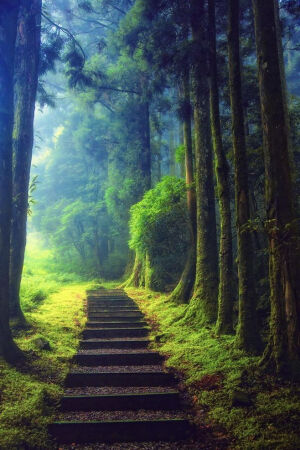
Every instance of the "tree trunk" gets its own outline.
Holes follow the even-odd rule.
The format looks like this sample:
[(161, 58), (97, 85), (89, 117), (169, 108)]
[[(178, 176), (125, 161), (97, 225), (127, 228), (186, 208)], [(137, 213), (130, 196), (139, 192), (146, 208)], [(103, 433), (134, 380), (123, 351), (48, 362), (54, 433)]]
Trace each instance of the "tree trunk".
[(259, 346), (259, 338), (256, 320), (256, 312), (253, 269), (253, 250), (251, 232), (246, 228), (250, 218), (249, 196), (248, 183), (248, 169), (246, 151), (245, 133), (242, 100), (242, 90), (240, 61), (239, 34), (240, 7), (239, 0), (229, 0), (228, 56), (229, 56), (229, 77), (233, 142), (235, 174), (235, 201), (237, 236), (238, 270), (239, 311), (236, 344), (239, 348), (249, 352), (256, 353)]
[(179, 303), (187, 303), (191, 297), (195, 279), (195, 263), (196, 223), (196, 200), (194, 184), (193, 155), (192, 141), (191, 120), (190, 86), (189, 74), (189, 70), (187, 70), (183, 73), (181, 86), (182, 108), (183, 130), (183, 136), (185, 151), (185, 174), (187, 189), (187, 204), (190, 221), (190, 247), (188, 251), (186, 263), (180, 279), (177, 285), (170, 296), (170, 300)]
[[(139, 164), (142, 177), (142, 194), (148, 191), (151, 187), (151, 167), (152, 163), (151, 150), (150, 117), (150, 107), (149, 102), (145, 101), (141, 105), (142, 124), (141, 137), (141, 142), (142, 146), (140, 154), (140, 159)], [(145, 283), (145, 261), (140, 255), (136, 254), (132, 273), (128, 280), (125, 282), (125, 286), (143, 286)]]
[(27, 323), (21, 309), (19, 296), (26, 242), (26, 229), (28, 206), (28, 193), (33, 142), (33, 125), (38, 76), (41, 26), (41, 0), (34, 0), (30, 2), (26, 0), (21, 0), (18, 22), (18, 30), (16, 44), (14, 89), (15, 87), (15, 105), (13, 139), (13, 208), (11, 236), (10, 294), (10, 316), (22, 323)]
[(142, 146), (140, 158), (140, 168), (142, 176), (143, 182), (143, 193), (152, 188), (151, 187), (151, 146), (150, 123), (150, 119), (149, 102), (143, 102), (141, 105), (141, 111), (143, 120), (142, 121), (142, 140), (141, 138)]
[(197, 223), (196, 271), (194, 292), (186, 318), (195, 318), (198, 324), (213, 323), (217, 317), (217, 299), (218, 275), (216, 224), (212, 156), (211, 137), (209, 111), (209, 94), (207, 74), (207, 50), (204, 46), (207, 41), (206, 28), (206, 18), (204, 8), (204, 1), (192, 0), (191, 24), (193, 41), (198, 59), (194, 61), (192, 73), (192, 88), (194, 112), (196, 173)]
[[(179, 145), (183, 145), (181, 144), (184, 143), (184, 127), (180, 120), (179, 122), (179, 129), (178, 133), (179, 139)], [(180, 176), (183, 180), (184, 179), (186, 175), (186, 171), (185, 162), (183, 159), (181, 162), (180, 160)]]
[(176, 170), (175, 151), (175, 138), (174, 133), (175, 131), (173, 125), (174, 125), (172, 120), (171, 124), (171, 127), (169, 131), (169, 169), (171, 177), (176, 175)]
[(220, 223), (219, 273), (218, 313), (217, 326), (217, 332), (221, 334), (229, 334), (233, 332), (233, 320), (232, 316), (234, 295), (233, 270), (232, 234), (231, 223), (230, 196), (229, 175), (228, 164), (223, 146), (220, 121), (219, 102), (218, 81), (216, 51), (215, 1), (216, 0), (208, 0), (209, 26), (210, 64), (209, 72), (210, 74), (210, 111), (212, 138), (215, 157), (215, 170), (219, 205)]
[(0, 103), (1, 107), (0, 112), (0, 220), (0, 355), (9, 361), (14, 362), (22, 356), (22, 353), (13, 341), (9, 324), (9, 272), (10, 250), (10, 236), (12, 209), (12, 141), (13, 119), (13, 79), (15, 46), (19, 1), (15, 0), (9, 2), (5, 1), (0, 3)]
[(135, 287), (139, 287), (143, 285), (144, 283), (144, 271), (145, 273), (144, 262), (143, 257), (136, 253), (133, 267), (132, 272), (130, 276), (126, 282), (124, 283), (124, 287), (131, 287), (131, 286)]
[(276, 14), (277, 3), (273, 0), (253, 0), (259, 75), (259, 81), (264, 138), (265, 182), (265, 189), (267, 216), (267, 227), (269, 242), (269, 267), (271, 311), (269, 343), (261, 362), (265, 368), (274, 371), (278, 374), (291, 374), (300, 376), (300, 276), (299, 219), (296, 214), (294, 189), (289, 148), (288, 121), (285, 96), (284, 81), (282, 77), (278, 48)]

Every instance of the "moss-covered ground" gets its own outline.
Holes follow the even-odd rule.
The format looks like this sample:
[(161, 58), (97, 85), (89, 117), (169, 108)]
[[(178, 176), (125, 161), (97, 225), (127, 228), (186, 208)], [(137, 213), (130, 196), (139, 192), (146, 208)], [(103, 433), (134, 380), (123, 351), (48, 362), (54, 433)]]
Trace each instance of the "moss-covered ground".
[[(54, 448), (47, 433), (47, 425), (52, 419), (63, 391), (63, 381), (69, 369), (70, 361), (76, 350), (80, 332), (83, 328), (85, 320), (84, 307), (85, 290), (93, 287), (92, 283), (83, 282), (75, 284), (67, 284), (51, 275), (50, 279), (44, 274), (34, 276), (27, 273), (24, 278), (22, 289), (22, 306), (25, 312), (30, 327), (25, 330), (14, 330), (14, 335), (17, 343), (26, 352), (26, 364), (19, 367), (11, 367), (0, 359), (0, 449), (41, 449)], [(50, 343), (50, 350), (42, 350), (38, 348), (36, 339), (42, 337)]]
[[(195, 421), (200, 424), (204, 416), (209, 424), (225, 431), (229, 438), (229, 447), (236, 449), (300, 449), (300, 385), (276, 380), (270, 376), (261, 375), (255, 368), (258, 361), (258, 357), (250, 357), (235, 349), (232, 336), (217, 336), (213, 328), (201, 328), (182, 320), (187, 306), (171, 304), (166, 295), (128, 287), (127, 293), (134, 298), (153, 325), (153, 347), (167, 356), (166, 365), (180, 373), (195, 407)], [(242, 395), (241, 404), (235, 404)]]

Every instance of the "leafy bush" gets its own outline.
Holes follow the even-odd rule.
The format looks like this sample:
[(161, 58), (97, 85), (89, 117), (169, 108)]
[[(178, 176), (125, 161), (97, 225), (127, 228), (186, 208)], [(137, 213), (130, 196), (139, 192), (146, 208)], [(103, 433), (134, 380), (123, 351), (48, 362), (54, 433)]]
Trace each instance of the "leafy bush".
[(164, 283), (173, 282), (181, 271), (184, 263), (189, 238), (188, 227), (189, 227), (186, 200), (186, 189), (184, 180), (175, 177), (167, 176), (152, 189), (146, 192), (142, 200), (131, 208), (130, 229), (130, 233), (131, 237), (129, 245), (136, 253), (147, 259), (150, 265), (154, 282), (156, 288), (162, 288)]

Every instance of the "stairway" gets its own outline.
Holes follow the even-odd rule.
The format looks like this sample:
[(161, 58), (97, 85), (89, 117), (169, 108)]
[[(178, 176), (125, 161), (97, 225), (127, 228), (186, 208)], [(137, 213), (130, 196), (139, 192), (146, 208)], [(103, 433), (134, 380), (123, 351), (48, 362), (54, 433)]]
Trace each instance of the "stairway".
[(96, 291), (89, 291), (87, 301), (88, 322), (83, 332), (78, 353), (74, 357), (75, 368), (69, 373), (65, 381), (66, 389), (61, 403), (58, 420), (50, 425), (49, 431), (59, 444), (78, 443), (98, 443), (162, 441), (181, 441), (189, 437), (190, 426), (180, 400), (179, 393), (176, 389), (176, 381), (172, 375), (163, 369), (161, 355), (148, 349), (149, 341), (147, 337), (149, 329), (141, 312), (133, 300), (129, 298), (123, 290), (108, 290), (103, 289)]

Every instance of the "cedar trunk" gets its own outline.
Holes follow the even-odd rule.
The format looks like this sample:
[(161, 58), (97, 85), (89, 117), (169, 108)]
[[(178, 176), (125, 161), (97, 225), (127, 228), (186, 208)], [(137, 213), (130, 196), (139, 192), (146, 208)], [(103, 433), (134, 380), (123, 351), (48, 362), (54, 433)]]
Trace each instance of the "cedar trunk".
[(285, 81), (283, 77), (278, 46), (278, 23), (276, 19), (277, 2), (273, 0), (253, 0), (255, 23), (262, 119), (264, 135), (265, 183), (265, 191), (267, 215), (267, 227), (269, 242), (269, 267), (271, 311), (269, 343), (261, 362), (265, 368), (274, 371), (278, 374), (296, 374), (300, 377), (300, 333), (299, 329), (300, 319), (300, 264), (299, 221), (295, 208), (295, 192), (292, 175), (292, 164), (289, 151), (289, 132), (285, 93)]
[(20, 289), (26, 242), (26, 231), (28, 204), (28, 193), (33, 142), (33, 126), (36, 94), (37, 90), (41, 26), (41, 0), (33, 0), (29, 2), (25, 0), (21, 0), (18, 22), (18, 30), (16, 42), (14, 87), (15, 91), (15, 105), (13, 139), (13, 208), (11, 238), (10, 293), (10, 317), (18, 320), (22, 323), (26, 322), (20, 306)]
[(183, 73), (180, 93), (183, 105), (182, 110), (183, 128), (183, 132), (185, 152), (185, 174), (187, 189), (187, 204), (190, 221), (190, 246), (188, 251), (186, 263), (183, 272), (179, 281), (169, 298), (176, 303), (183, 303), (188, 302), (191, 296), (194, 284), (195, 276), (195, 264), (196, 266), (195, 255), (196, 229), (196, 200), (194, 184), (193, 155), (192, 141), (191, 120), (190, 88), (189, 75), (189, 70), (187, 70)]
[(231, 221), (229, 173), (225, 152), (223, 147), (220, 120), (219, 102), (218, 81), (216, 51), (216, 36), (215, 13), (215, 0), (208, 0), (209, 26), (209, 52), (210, 56), (209, 60), (210, 64), (209, 70), (210, 76), (209, 80), (210, 92), (210, 112), (212, 136), (213, 146), (215, 158), (215, 169), (219, 207), (220, 221), (219, 273), (218, 313), (217, 326), (217, 332), (221, 334), (229, 334), (233, 332), (233, 320), (232, 316), (234, 296), (233, 269), (232, 234)]
[(239, 35), (240, 4), (239, 0), (229, 0), (229, 13), (228, 44), (230, 99), (231, 103), (233, 145), (234, 155), (235, 185), (235, 201), (237, 234), (238, 272), (239, 313), (236, 340), (236, 345), (240, 348), (246, 351), (255, 353), (258, 349), (259, 345), (258, 333), (256, 321), (256, 312), (253, 269), (253, 249), (251, 233), (247, 227), (250, 217), (248, 178), (248, 167), (247, 163), (244, 118), (242, 99), (241, 67), (240, 60)]
[(0, 222), (0, 355), (9, 361), (15, 362), (22, 354), (13, 341), (9, 325), (9, 272), (10, 250), (10, 236), (12, 209), (12, 141), (13, 119), (13, 79), (15, 46), (19, 1), (15, 0), (8, 2), (1, 2), (0, 7), (0, 103), (1, 107), (0, 114)]
[(204, 7), (204, 1), (192, 0), (191, 20), (192, 36), (195, 52), (195, 57), (191, 74), (192, 84), (192, 95), (194, 111), (195, 147), (196, 176), (195, 174), (197, 207), (197, 234), (196, 257), (196, 272), (193, 296), (187, 314), (186, 319), (195, 318), (198, 324), (213, 323), (217, 317), (218, 273), (216, 226), (215, 205), (213, 178), (212, 150), (209, 110), (208, 63), (208, 55), (206, 46), (207, 38), (206, 29), (207, 25)]

